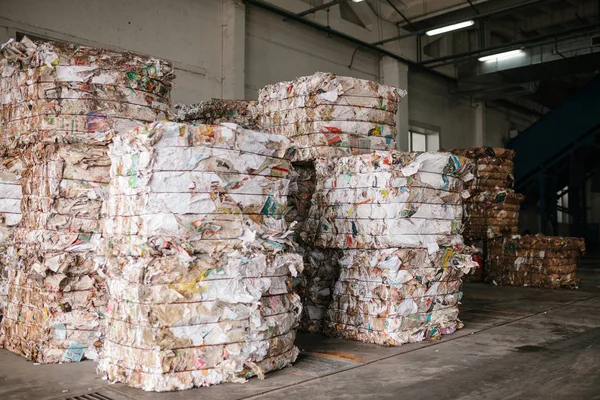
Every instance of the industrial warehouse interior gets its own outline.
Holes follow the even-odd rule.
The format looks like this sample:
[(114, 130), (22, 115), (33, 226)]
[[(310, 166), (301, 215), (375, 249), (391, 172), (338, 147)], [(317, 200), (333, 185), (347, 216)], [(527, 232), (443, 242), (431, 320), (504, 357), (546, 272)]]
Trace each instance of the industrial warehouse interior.
[(600, 399), (600, 43), (600, 2), (591, 0), (0, 0), (0, 400), (340, 399)]

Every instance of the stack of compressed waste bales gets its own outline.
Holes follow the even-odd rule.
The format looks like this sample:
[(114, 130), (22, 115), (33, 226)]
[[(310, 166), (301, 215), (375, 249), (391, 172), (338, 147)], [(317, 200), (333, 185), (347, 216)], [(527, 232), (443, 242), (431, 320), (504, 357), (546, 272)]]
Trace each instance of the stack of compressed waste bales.
[(522, 195), (513, 191), (514, 181), (513, 173), (514, 167), (514, 151), (502, 148), (480, 147), (474, 147), (466, 149), (452, 150), (453, 154), (459, 155), (469, 158), (475, 163), (474, 179), (466, 185), (471, 195), (464, 203), (464, 228), (463, 235), (468, 244), (478, 249), (482, 256), (475, 256), (480, 262), (480, 268), (475, 269), (472, 274), (467, 277), (467, 281), (481, 282), (484, 278), (484, 267), (486, 256), (487, 240), (508, 235), (518, 234), (520, 203), (525, 199)]
[(385, 345), (399, 345), (452, 333), (463, 325), (458, 318), (458, 303), (461, 297), (461, 277), (476, 264), (472, 261), (470, 248), (464, 246), (461, 231), (463, 191), (463, 183), (471, 177), (470, 164), (467, 159), (447, 153), (404, 153), (393, 151), (316, 161), (317, 187), (304, 235), (306, 240), (320, 247), (340, 249), (342, 256), (339, 260), (341, 270), (325, 320), (325, 332), (332, 336)]
[(109, 298), (105, 327), (107, 335), (98, 370), (110, 380), (151, 391), (179, 390), (231, 381), (236, 382), (290, 365), (296, 358), (299, 350), (294, 346), (295, 330), (301, 310), (300, 300), (292, 291), (292, 277), (302, 270), (302, 257), (293, 251), (293, 234), (288, 229), (285, 218), (289, 180), (290, 162), (286, 155), (290, 142), (287, 138), (244, 129), (234, 124), (215, 126), (166, 122), (137, 127), (127, 134), (116, 137), (109, 151), (112, 162), (105, 220), (103, 252)]
[[(287, 221), (296, 221), (298, 225), (297, 232), (301, 233), (304, 229), (316, 183), (314, 161), (318, 157), (331, 157), (367, 153), (376, 150), (391, 150), (396, 148), (396, 135), (395, 116), (400, 100), (407, 94), (403, 90), (371, 81), (325, 73), (318, 73), (289, 81), (269, 85), (259, 91), (259, 106), (262, 128), (266, 131), (285, 135), (293, 140), (296, 150), (294, 156), (292, 182), (290, 193), (290, 210)], [(340, 255), (338, 249), (327, 249), (316, 246), (310, 241), (303, 240), (299, 233), (300, 250), (304, 253), (304, 272), (295, 282), (295, 288), (302, 298), (304, 309), (301, 322), (301, 329), (313, 332), (322, 332), (325, 312), (330, 301), (339, 272), (338, 261)]]
[(575, 287), (579, 284), (575, 274), (579, 257), (585, 252), (585, 241), (579, 238), (532, 235), (522, 236), (516, 235), (490, 241), (486, 279), (489, 283), (504, 285), (554, 288), (565, 287)]
[(186, 122), (196, 124), (211, 124), (215, 125), (223, 123), (235, 123), (247, 129), (258, 129), (260, 122), (260, 115), (257, 101), (214, 99), (189, 105), (185, 104), (175, 104), (174, 109), (177, 122)]
[(101, 210), (110, 167), (106, 146), (117, 132), (128, 130), (141, 123), (165, 118), (170, 105), (169, 101), (172, 73), (172, 65), (160, 60), (131, 54), (50, 42), (35, 43), (26, 38), (19, 42), (11, 41), (2, 46), (0, 60), (1, 137), (6, 138), (8, 150), (17, 155), (22, 165), (22, 221), (14, 232), (16, 255), (9, 265), (8, 304), (2, 326), (5, 348), (41, 363), (79, 361), (82, 357), (95, 358), (101, 344), (100, 321), (106, 301), (104, 281), (97, 271), (96, 247), (102, 232)]

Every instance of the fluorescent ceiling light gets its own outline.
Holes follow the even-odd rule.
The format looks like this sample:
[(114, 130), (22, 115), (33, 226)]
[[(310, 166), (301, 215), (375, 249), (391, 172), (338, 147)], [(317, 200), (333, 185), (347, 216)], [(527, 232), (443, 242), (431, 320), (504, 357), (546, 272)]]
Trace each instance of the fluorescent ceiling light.
[(520, 49), (516, 49), (518, 50), (514, 50), (495, 54), (482, 57), (478, 58), (478, 60), (482, 62), (489, 61), (494, 61), (512, 58), (520, 56), (524, 54), (524, 51)]
[(474, 25), (474, 21), (472, 20), (468, 20), (470, 21), (466, 21), (431, 30), (424, 32), (428, 36), (432, 36), (452, 31), (468, 27)]
[(353, 2), (358, 3), (364, 1), (362, 0), (352, 0)]

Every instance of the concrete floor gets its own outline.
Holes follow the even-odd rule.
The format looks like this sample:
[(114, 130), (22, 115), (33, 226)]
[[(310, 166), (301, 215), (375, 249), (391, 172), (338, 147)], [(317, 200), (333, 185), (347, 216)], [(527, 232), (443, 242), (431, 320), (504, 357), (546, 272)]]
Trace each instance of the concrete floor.
[(72, 398), (102, 400), (159, 399), (163, 400), (207, 398), (224, 400), (243, 399), (388, 399), (600, 399), (600, 268), (600, 254), (584, 258), (578, 273), (583, 282), (579, 290), (559, 290), (501, 287), (482, 284), (466, 284), (460, 317), (465, 322), (465, 328), (439, 341), (413, 344), (392, 348), (327, 338), (316, 335), (299, 335), (298, 345), (303, 351), (295, 366), (268, 375), (264, 381), (253, 379), (244, 384), (228, 384), (173, 393), (148, 393), (119, 384), (111, 385), (96, 376), (94, 362), (48, 366), (36, 365), (4, 350), (0, 351), (0, 400), (21, 399), (35, 400)]

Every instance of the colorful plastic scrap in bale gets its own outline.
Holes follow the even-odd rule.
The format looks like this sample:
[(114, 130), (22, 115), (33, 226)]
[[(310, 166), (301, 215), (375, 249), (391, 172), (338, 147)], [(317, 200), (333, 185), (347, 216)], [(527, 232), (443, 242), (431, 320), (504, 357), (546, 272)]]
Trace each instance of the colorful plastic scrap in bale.
[(399, 101), (407, 94), (404, 90), (370, 81), (320, 72), (313, 75), (298, 78), (292, 81), (282, 82), (266, 86), (259, 91), (259, 104), (262, 114), (261, 121), (262, 129), (268, 132), (281, 134), (293, 139), (297, 151), (294, 161), (310, 161), (318, 157), (329, 157), (368, 153), (374, 150), (391, 150), (396, 148), (396, 134), (395, 117)]
[(110, 160), (107, 154), (107, 146), (116, 133), (128, 130), (141, 123), (164, 119), (170, 106), (172, 68), (169, 63), (153, 58), (131, 54), (50, 42), (37, 43), (25, 38), (20, 43), (12, 40), (2, 46), (0, 52), (0, 87), (1, 115), (0, 137), (5, 138), (8, 151), (17, 156), (23, 167), (21, 182), (23, 194), (21, 209), (23, 213), (22, 220), (14, 232), (16, 254), (9, 265), (8, 304), (1, 329), (7, 349), (40, 363), (79, 361), (84, 357), (95, 359), (102, 343), (100, 324), (107, 298), (103, 278), (97, 271), (96, 247), (101, 237), (103, 226), (101, 210), (109, 177)]
[(177, 122), (184, 122), (196, 124), (208, 124), (217, 125), (223, 123), (234, 123), (248, 129), (259, 129), (260, 115), (257, 101), (243, 100), (227, 100), (214, 98), (209, 100), (190, 105), (184, 104), (175, 104), (174, 109)]
[(458, 314), (458, 303), (461, 297), (461, 277), (475, 266), (469, 247), (464, 246), (461, 231), (463, 197), (469, 195), (463, 191), (464, 182), (472, 178), (470, 162), (465, 158), (446, 153), (404, 153), (393, 151), (316, 161), (317, 186), (304, 239), (320, 247), (338, 249), (342, 255), (339, 261), (341, 272), (333, 293), (333, 299), (325, 316), (325, 332), (332, 336), (385, 345), (396, 345), (441, 337), (462, 327)]
[(302, 257), (293, 251), (293, 235), (285, 221), (290, 165), (286, 153), (291, 142), (286, 137), (247, 130), (233, 124), (214, 126), (166, 122), (137, 127), (128, 134), (116, 137), (109, 153), (112, 161), (111, 180), (106, 207), (104, 251), (109, 299), (105, 326), (106, 332), (104, 349), (98, 371), (112, 381), (120, 381), (148, 391), (172, 391), (227, 382), (243, 382), (251, 376), (263, 377), (265, 373), (292, 364), (299, 352), (293, 343), (301, 309), (300, 299), (292, 292), (292, 278), (302, 271)]
[(511, 237), (500, 238), (489, 242), (487, 274), (486, 282), (500, 285), (523, 286), (552, 288), (567, 287), (574, 288), (578, 286), (579, 281), (575, 276), (579, 258), (585, 251), (585, 240), (580, 238), (533, 235), (523, 236), (516, 235)]

